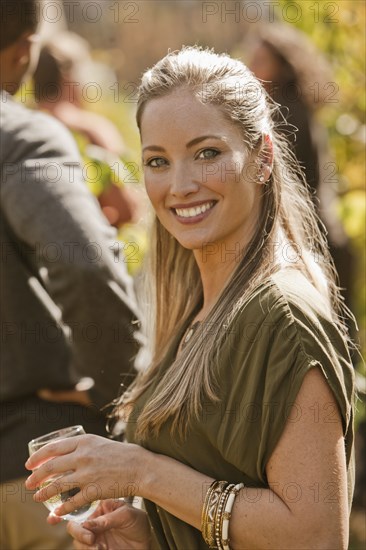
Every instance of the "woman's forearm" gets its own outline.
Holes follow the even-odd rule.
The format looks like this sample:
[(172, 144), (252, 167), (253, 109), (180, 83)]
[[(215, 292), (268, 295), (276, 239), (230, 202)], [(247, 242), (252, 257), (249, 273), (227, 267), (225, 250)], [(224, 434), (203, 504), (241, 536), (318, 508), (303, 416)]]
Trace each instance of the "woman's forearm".
[[(299, 533), (296, 520), (287, 506), (271, 489), (244, 489), (237, 495), (230, 524), (230, 548), (277, 548), (293, 547), (291, 532), (297, 537)], [(142, 496), (187, 523), (200, 530), (202, 509), (206, 493), (213, 479), (171, 458), (151, 452), (141, 478), (141, 490)]]
[(162, 455), (151, 453), (149, 460), (142, 478), (142, 496), (156, 504), (185, 522), (201, 530), (201, 516), (202, 508), (206, 492), (213, 479), (173, 459)]
[[(347, 547), (339, 533), (324, 516), (324, 501), (328, 498), (316, 499), (313, 486), (299, 488), (299, 484), (277, 483), (275, 490), (260, 488), (244, 488), (237, 495), (231, 516), (229, 535), (231, 549), (292, 549), (323, 549), (341, 550)], [(149, 457), (145, 463), (144, 472), (141, 476), (141, 496), (153, 502), (158, 506), (201, 531), (202, 509), (206, 493), (213, 479), (173, 459), (159, 454), (149, 453)], [(286, 494), (293, 503), (291, 509), (279, 495)], [(328, 511), (334, 519), (337, 513), (332, 504), (328, 504)], [(342, 538), (347, 540), (347, 534)]]

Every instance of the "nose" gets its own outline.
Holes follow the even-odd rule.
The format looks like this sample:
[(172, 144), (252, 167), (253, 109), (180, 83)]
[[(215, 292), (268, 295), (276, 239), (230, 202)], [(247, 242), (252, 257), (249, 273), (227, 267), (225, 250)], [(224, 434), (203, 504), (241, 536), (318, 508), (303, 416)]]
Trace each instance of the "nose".
[(189, 195), (198, 191), (200, 187), (199, 181), (194, 177), (194, 175), (187, 165), (183, 163), (180, 163), (175, 165), (174, 169), (171, 173), (170, 194), (177, 197), (179, 196), (184, 197)]

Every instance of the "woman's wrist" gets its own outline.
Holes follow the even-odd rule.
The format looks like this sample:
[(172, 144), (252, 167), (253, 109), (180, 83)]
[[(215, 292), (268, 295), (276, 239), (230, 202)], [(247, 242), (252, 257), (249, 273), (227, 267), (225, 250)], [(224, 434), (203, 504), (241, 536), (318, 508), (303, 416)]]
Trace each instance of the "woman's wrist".
[(202, 496), (204, 488), (209, 486), (214, 480), (210, 477), (197, 471), (166, 455), (146, 451), (146, 455), (142, 456), (143, 471), (141, 474), (140, 491), (139, 496), (153, 502), (158, 506), (175, 515), (180, 519), (200, 530), (201, 518), (203, 501)]
[(135, 492), (136, 496), (152, 500), (154, 481), (158, 476), (156, 458), (158, 455), (146, 449), (139, 445), (134, 445), (136, 449), (134, 458), (135, 462), (134, 466), (135, 470), (134, 480), (133, 482), (136, 487)]

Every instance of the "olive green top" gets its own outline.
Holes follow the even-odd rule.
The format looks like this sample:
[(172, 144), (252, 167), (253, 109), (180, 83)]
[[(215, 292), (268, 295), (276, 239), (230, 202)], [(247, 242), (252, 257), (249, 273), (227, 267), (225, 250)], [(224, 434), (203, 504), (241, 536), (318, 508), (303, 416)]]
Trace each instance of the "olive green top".
[[(193, 421), (188, 430), (187, 440), (183, 443), (170, 435), (170, 421), (164, 424), (158, 437), (147, 440), (144, 446), (152, 451), (172, 457), (196, 470), (216, 479), (258, 488), (259, 499), (261, 489), (268, 488), (266, 466), (284, 429), (286, 422), (306, 373), (315, 366), (321, 369), (334, 395), (342, 417), (348, 470), (349, 499), (352, 500), (354, 482), (353, 455), (353, 370), (345, 341), (330, 319), (321, 296), (299, 271), (286, 269), (278, 273), (257, 288), (239, 310), (227, 328), (227, 335), (221, 347), (218, 362), (212, 365), (219, 382), (220, 403), (205, 402), (200, 420)], [(207, 548), (199, 530), (178, 519), (146, 499), (144, 503), (153, 529), (154, 548), (188, 550)], [(136, 418), (155, 390), (157, 379), (137, 402), (127, 426), (127, 440), (133, 443)], [(173, 363), (182, 333), (172, 343), (171, 349), (161, 367), (161, 374)], [(314, 415), (320, 414), (331, 423), (336, 412), (331, 406), (323, 411), (317, 411), (314, 402)], [(202, 503), (207, 488), (203, 487)]]

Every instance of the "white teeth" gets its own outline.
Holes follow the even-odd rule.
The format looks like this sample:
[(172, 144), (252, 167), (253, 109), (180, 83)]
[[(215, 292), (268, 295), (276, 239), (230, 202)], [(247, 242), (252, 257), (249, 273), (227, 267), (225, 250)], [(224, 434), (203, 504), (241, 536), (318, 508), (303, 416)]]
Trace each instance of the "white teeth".
[(210, 202), (203, 204), (196, 207), (187, 208), (183, 209), (175, 209), (176, 213), (181, 217), (188, 218), (197, 216), (203, 213), (212, 207), (214, 204), (213, 202)]

